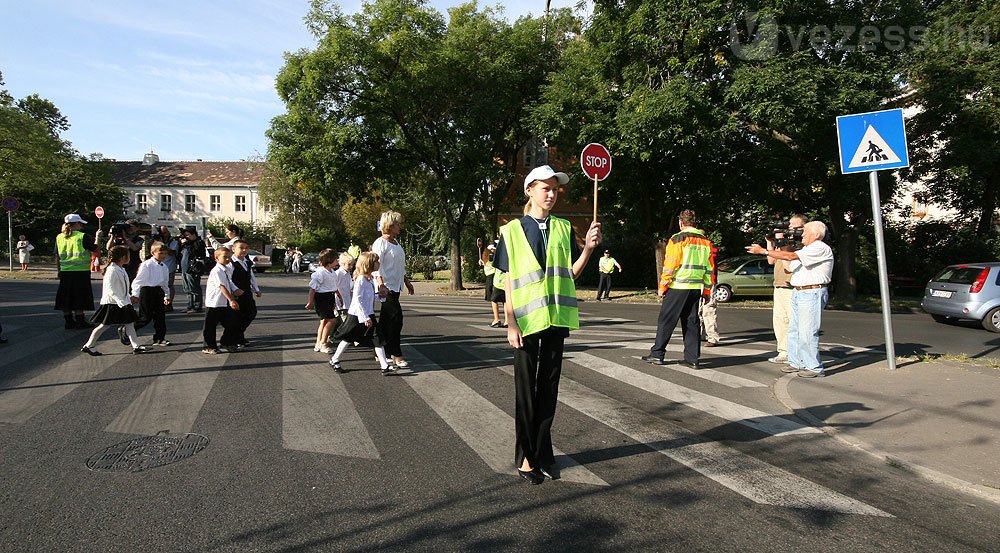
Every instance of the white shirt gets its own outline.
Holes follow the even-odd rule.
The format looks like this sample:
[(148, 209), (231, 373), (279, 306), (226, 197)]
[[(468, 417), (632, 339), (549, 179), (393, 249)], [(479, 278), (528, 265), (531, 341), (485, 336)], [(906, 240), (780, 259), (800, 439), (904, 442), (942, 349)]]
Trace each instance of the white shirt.
[(220, 286), (225, 286), (232, 294), (237, 288), (233, 283), (231, 278), (232, 270), (232, 264), (224, 265), (217, 263), (211, 270), (206, 286), (205, 303), (205, 307), (225, 307), (229, 305), (229, 301), (221, 291)]
[(335, 271), (330, 270), (325, 267), (321, 267), (314, 272), (313, 271), (310, 281), (309, 287), (317, 293), (328, 293), (335, 292), (338, 288), (338, 284), (339, 278)]
[(336, 298), (336, 309), (343, 310), (348, 309), (352, 302), (352, 279), (351, 274), (346, 271), (343, 267), (339, 267), (334, 273), (337, 278), (337, 282), (336, 286), (340, 296)]
[(135, 278), (132, 283), (132, 296), (139, 297), (140, 290), (144, 287), (158, 287), (162, 288), (166, 296), (169, 297), (169, 289), (168, 285), (170, 272), (166, 262), (160, 262), (151, 257), (140, 264)]
[(790, 284), (797, 287), (821, 284), (827, 284), (831, 281), (834, 258), (832, 248), (821, 240), (817, 240), (796, 252), (798, 259), (789, 262), (788, 270), (792, 272)]
[(362, 324), (368, 321), (374, 312), (374, 303), (376, 296), (374, 278), (370, 280), (363, 275), (359, 275), (354, 281), (353, 296), (348, 311), (349, 315), (355, 315)]
[(383, 283), (393, 292), (401, 292), (404, 285), (405, 267), (405, 255), (402, 247), (398, 243), (394, 244), (386, 239), (380, 237), (372, 244), (371, 251), (378, 254), (379, 258), (379, 270), (373, 274), (381, 277)]
[(126, 269), (112, 262), (107, 268), (103, 277), (102, 286), (102, 296), (100, 302), (101, 305), (116, 305), (119, 307), (124, 307), (131, 304), (131, 298), (129, 292), (129, 278)]
[(247, 263), (247, 258), (240, 259), (240, 258), (234, 256), (232, 259), (232, 263), (239, 263), (243, 270), (244, 270), (249, 274), (249, 278), (251, 287), (251, 291), (255, 293), (260, 292), (260, 289), (257, 283), (256, 279), (255, 274), (252, 270)]
[(208, 236), (209, 245), (215, 250), (225, 247), (232, 251), (235, 242), (241, 238), (235, 237), (231, 239), (224, 243), (220, 243), (214, 236)]

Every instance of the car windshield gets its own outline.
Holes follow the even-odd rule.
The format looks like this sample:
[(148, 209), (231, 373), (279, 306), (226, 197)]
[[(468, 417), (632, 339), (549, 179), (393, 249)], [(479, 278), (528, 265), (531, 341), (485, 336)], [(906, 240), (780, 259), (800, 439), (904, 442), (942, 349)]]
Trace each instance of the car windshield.
[(721, 272), (733, 272), (744, 263), (749, 259), (746, 258), (731, 258), (718, 262), (717, 266), (717, 270)]
[(972, 284), (983, 270), (983, 267), (960, 266), (949, 266), (931, 280), (932, 281), (959, 284)]
[(258, 256), (263, 254), (255, 250), (251, 249), (248, 251), (248, 255)]

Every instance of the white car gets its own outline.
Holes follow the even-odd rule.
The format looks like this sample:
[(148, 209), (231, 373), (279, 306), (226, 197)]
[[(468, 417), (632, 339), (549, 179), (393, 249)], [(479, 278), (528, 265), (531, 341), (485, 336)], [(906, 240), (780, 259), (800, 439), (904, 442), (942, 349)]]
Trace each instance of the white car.
[(255, 250), (251, 249), (248, 253), (248, 256), (254, 265), (253, 270), (258, 273), (262, 273), (272, 266), (271, 258)]

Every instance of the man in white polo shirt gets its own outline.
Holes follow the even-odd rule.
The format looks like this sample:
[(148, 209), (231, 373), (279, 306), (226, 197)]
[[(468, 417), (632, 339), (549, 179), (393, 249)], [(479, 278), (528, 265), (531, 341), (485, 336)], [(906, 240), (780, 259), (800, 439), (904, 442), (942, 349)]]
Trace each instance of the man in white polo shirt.
[(819, 357), (819, 334), (822, 312), (828, 302), (828, 286), (831, 280), (834, 260), (832, 249), (823, 240), (827, 231), (826, 225), (818, 220), (805, 224), (802, 240), (804, 247), (797, 251), (768, 250), (755, 243), (747, 248), (748, 253), (765, 255), (790, 262), (788, 268), (792, 275), (790, 281), (793, 290), (790, 311), (788, 335), (788, 367), (781, 370), (806, 378), (822, 377), (824, 368)]

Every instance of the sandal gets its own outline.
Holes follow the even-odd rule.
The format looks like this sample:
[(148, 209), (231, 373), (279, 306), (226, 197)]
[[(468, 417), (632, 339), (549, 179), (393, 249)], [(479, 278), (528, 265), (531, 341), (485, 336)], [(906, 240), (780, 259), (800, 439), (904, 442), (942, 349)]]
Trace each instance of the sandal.
[(488, 325), (492, 328), (500, 328), (501, 326), (501, 325), (500, 321), (495, 321)]

